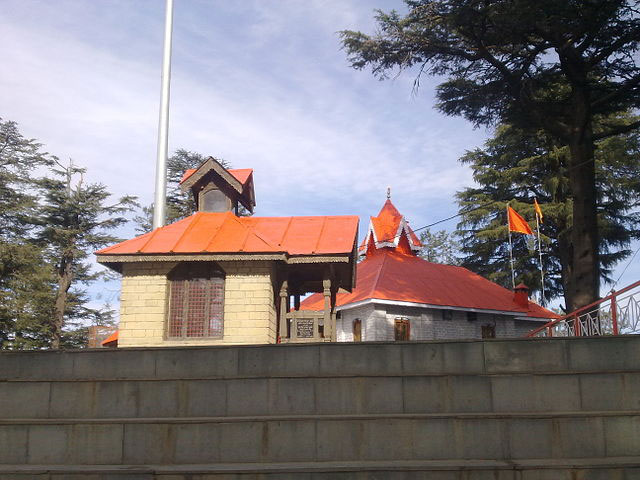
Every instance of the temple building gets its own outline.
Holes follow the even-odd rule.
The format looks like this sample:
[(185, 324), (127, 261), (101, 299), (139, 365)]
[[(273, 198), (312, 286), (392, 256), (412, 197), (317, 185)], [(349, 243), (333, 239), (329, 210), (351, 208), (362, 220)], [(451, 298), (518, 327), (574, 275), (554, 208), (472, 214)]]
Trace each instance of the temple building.
[[(371, 218), (366, 237), (358, 250), (366, 258), (357, 265), (357, 285), (351, 292), (339, 292), (337, 296), (337, 342), (491, 338), (521, 336), (558, 315), (529, 300), (527, 286), (520, 284), (512, 292), (462, 267), (428, 262), (417, 256), (422, 246), (406, 220), (388, 198), (377, 216)], [(314, 311), (322, 309), (323, 299), (315, 293), (304, 300), (299, 308), (303, 311)]]
[[(122, 274), (119, 331), (102, 343), (124, 347), (149, 346), (239, 344), (265, 344), (280, 341), (336, 341), (335, 301), (338, 289), (352, 291), (355, 281), (355, 266), (357, 258), (358, 216), (282, 217), (239, 216), (240, 206), (252, 213), (255, 203), (252, 169), (229, 170), (210, 157), (197, 169), (186, 171), (180, 188), (192, 194), (198, 211), (184, 219), (96, 252), (98, 262)], [(300, 318), (298, 309), (301, 294), (317, 291), (322, 305), (317, 311)]]

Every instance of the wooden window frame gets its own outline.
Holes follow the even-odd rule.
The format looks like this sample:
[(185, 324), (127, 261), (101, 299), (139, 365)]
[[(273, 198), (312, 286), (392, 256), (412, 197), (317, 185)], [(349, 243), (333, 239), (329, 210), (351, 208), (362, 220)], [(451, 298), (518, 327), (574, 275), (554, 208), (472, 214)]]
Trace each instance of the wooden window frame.
[(168, 302), (165, 334), (167, 339), (174, 340), (179, 340), (207, 338), (224, 338), (224, 305), (225, 273), (218, 265), (212, 262), (182, 262), (168, 274)]
[[(399, 317), (394, 320), (394, 337), (395, 341), (410, 341), (410, 320), (406, 318)], [(397, 326), (402, 325), (405, 327), (403, 329), (406, 333), (406, 338), (398, 338), (402, 335), (399, 335), (400, 330)]]
[(496, 329), (495, 325), (490, 324), (486, 324), (481, 326), (481, 338), (485, 339), (496, 338)]
[[(361, 319), (357, 318), (355, 319), (354, 319), (352, 323), (352, 327), (353, 341), (356, 342), (361, 342), (362, 340), (362, 323)], [(358, 331), (358, 337), (356, 340), (356, 330), (359, 330)], [(356, 325), (358, 325), (358, 328), (356, 329)]]

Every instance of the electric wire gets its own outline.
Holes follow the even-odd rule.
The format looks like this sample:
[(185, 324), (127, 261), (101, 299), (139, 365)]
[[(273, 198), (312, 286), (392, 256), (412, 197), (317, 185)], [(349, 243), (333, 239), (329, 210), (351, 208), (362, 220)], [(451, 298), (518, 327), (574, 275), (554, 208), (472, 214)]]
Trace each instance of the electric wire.
[[(411, 228), (414, 233), (418, 231), (423, 230), (459, 217), (487, 207), (497, 203), (502, 203), (505, 201), (499, 200), (493, 200), (472, 209), (463, 211), (465, 212), (459, 212), (459, 213), (418, 228)], [(567, 172), (575, 169), (581, 166), (591, 162), (595, 163), (595, 159), (590, 159), (579, 163), (565, 168)], [(400, 237), (400, 234), (397, 234), (392, 237), (387, 238), (377, 241), (380, 242), (393, 242)]]
[(621, 273), (618, 277), (618, 278), (612, 285), (611, 289), (613, 292), (613, 290), (620, 280), (628, 268), (629, 267), (640, 250), (640, 247), (638, 247)]

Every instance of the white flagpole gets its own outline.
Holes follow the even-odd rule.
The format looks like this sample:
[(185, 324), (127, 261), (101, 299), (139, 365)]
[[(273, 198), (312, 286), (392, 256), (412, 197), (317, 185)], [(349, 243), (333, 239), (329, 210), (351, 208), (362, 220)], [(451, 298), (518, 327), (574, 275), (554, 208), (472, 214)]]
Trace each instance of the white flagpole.
[(153, 219), (153, 229), (163, 226), (165, 222), (166, 198), (166, 176), (168, 149), (168, 131), (170, 88), (171, 58), (173, 11), (173, 0), (166, 0), (165, 24), (163, 57), (161, 95), (161, 101), (159, 118), (157, 154), (155, 185), (155, 193)]
[(510, 222), (509, 209), (509, 205), (507, 204), (506, 210), (507, 216), (508, 226), (509, 248), (510, 262), (512, 282), (512, 288), (515, 289), (515, 283), (514, 264), (512, 250), (512, 242)]
[(537, 235), (538, 243), (540, 271), (541, 275), (541, 299), (540, 304), (543, 305), (545, 296), (544, 278), (543, 259), (541, 248), (540, 232), (539, 227), (539, 219), (538, 214), (539, 213), (535, 212), (536, 221)]

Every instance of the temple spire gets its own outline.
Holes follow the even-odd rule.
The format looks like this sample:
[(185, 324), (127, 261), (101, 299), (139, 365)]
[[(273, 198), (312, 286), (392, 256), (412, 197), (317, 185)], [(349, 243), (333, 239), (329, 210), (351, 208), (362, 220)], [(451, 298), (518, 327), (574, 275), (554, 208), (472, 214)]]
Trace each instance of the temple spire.
[(391, 187), (387, 187), (387, 198), (377, 217), (371, 217), (371, 222), (365, 239), (359, 249), (362, 254), (369, 255), (373, 254), (377, 251), (387, 251), (391, 250), (407, 254), (411, 254), (415, 255), (421, 249), (422, 245), (404, 217), (396, 208), (391, 201)]

